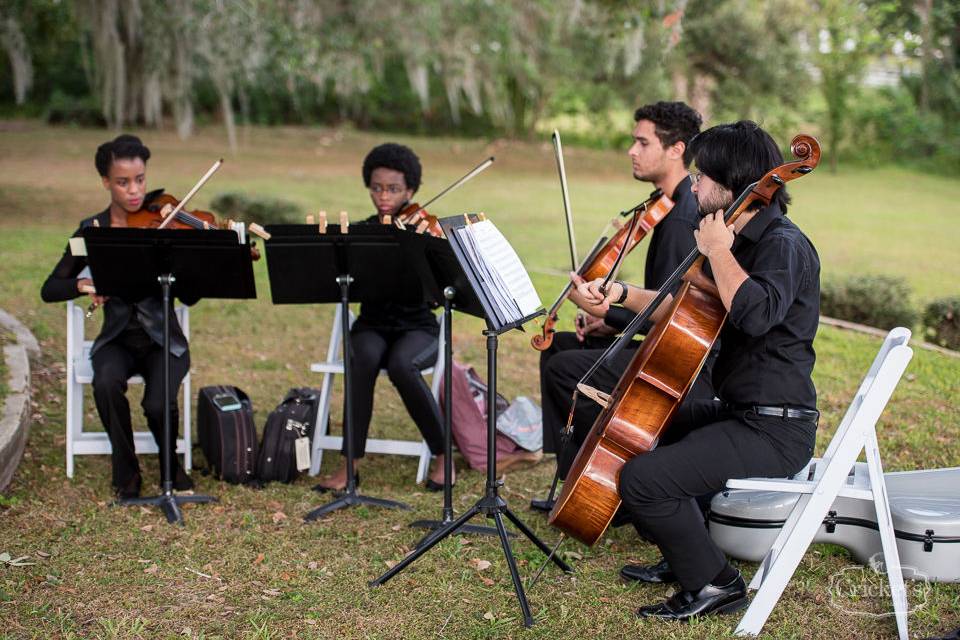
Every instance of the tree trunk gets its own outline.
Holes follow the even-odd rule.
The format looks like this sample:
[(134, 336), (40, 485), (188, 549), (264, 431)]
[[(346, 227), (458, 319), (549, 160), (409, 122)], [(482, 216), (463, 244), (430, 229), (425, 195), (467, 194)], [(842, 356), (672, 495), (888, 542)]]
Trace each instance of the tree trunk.
[(12, 71), (15, 99), (17, 105), (23, 105), (33, 82), (33, 71), (31, 54), (25, 37), (18, 21), (12, 16), (8, 16), (3, 21), (0, 33), (0, 40), (9, 57)]

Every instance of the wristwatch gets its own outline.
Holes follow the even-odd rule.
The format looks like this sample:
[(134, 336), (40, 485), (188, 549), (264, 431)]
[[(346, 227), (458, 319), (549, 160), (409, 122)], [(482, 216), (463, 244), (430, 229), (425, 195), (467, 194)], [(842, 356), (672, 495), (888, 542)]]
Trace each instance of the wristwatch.
[(627, 298), (628, 294), (628, 286), (624, 282), (619, 280), (615, 280), (615, 284), (616, 283), (620, 285), (622, 289), (622, 295), (613, 303), (622, 305)]

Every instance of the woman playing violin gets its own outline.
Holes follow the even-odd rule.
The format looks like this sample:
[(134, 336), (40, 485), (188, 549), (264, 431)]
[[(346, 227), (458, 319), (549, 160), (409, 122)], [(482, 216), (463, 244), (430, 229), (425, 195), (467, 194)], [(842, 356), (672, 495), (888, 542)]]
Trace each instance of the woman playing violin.
[[(379, 370), (386, 369), (406, 408), (435, 457), (426, 487), (431, 490), (441, 490), (443, 478), (443, 453), (442, 421), (438, 407), (420, 371), (435, 364), (438, 354), (439, 327), (435, 316), (427, 303), (412, 305), (387, 302), (361, 304), (359, 315), (351, 328), (352, 362), (353, 450), (359, 463), (363, 456), (373, 409), (374, 389)], [(419, 159), (409, 147), (388, 142), (372, 149), (363, 161), (362, 176), (376, 211), (365, 223), (385, 223), (392, 219), (409, 202), (420, 186), (422, 169)], [(337, 490), (346, 486), (346, 467), (343, 463), (333, 474), (323, 479), (316, 487), (320, 490)]]
[[(142, 405), (149, 427), (162, 451), (163, 402), (162, 391), (163, 335), (162, 331), (163, 303), (159, 296), (134, 302), (96, 295), (94, 282), (86, 275), (86, 256), (74, 256), (69, 246), (42, 286), (41, 297), (46, 302), (61, 302), (87, 294), (104, 310), (104, 324), (91, 349), (93, 372), (93, 391), (97, 410), (111, 443), (112, 451), (112, 483), (118, 497), (122, 499), (139, 497), (142, 479), (134, 447), (130, 408), (125, 395), (129, 376), (140, 373), (145, 383)], [(127, 216), (142, 209), (163, 190), (146, 193), (146, 166), (151, 152), (136, 136), (122, 135), (99, 146), (95, 155), (95, 164), (104, 188), (110, 194), (110, 204), (104, 211), (82, 220), (74, 236), (80, 236), (83, 229), (90, 226), (127, 227)], [(171, 312), (171, 381), (176, 390), (189, 370), (190, 360), (188, 345), (175, 315)], [(174, 490), (192, 490), (193, 482), (174, 457)], [(171, 404), (172, 424), (178, 424), (178, 408), (175, 394)]]

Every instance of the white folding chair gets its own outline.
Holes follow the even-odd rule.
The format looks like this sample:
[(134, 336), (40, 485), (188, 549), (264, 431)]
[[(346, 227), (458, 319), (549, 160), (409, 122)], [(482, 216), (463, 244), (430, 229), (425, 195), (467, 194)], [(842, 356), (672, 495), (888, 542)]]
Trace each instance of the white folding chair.
[[(877, 441), (875, 425), (912, 357), (912, 350), (909, 346), (910, 330), (900, 327), (889, 332), (822, 458), (812, 460), (803, 471), (788, 479), (763, 478), (733, 479), (727, 482), (727, 488), (797, 493), (801, 496), (748, 587), (758, 591), (736, 629), (736, 635), (758, 635), (838, 495), (873, 502), (881, 539), (884, 561), (900, 640), (907, 639), (907, 600)], [(866, 465), (856, 463), (861, 452), (865, 450)]]
[[(310, 475), (318, 475), (321, 464), (323, 449), (331, 449), (340, 451), (342, 446), (342, 437), (328, 435), (327, 430), (334, 375), (343, 375), (341, 316), (343, 312), (342, 304), (338, 304), (335, 314), (328, 345), (326, 361), (311, 364), (310, 371), (324, 374), (321, 385), (320, 406), (315, 427), (312, 448)], [(372, 453), (413, 456), (419, 458), (416, 480), (419, 484), (426, 478), (431, 454), (427, 443), (422, 439), (418, 441), (391, 439), (379, 439), (371, 438), (367, 440), (366, 451)], [(439, 401), (439, 393), (443, 375), (444, 331), (444, 320), (441, 314), (437, 364), (421, 371), (424, 376), (432, 375), (431, 390), (435, 400)], [(351, 327), (355, 319), (352, 313), (348, 310)], [(386, 370), (381, 368), (380, 375), (386, 374)]]
[[(71, 479), (74, 474), (74, 455), (111, 454), (111, 445), (107, 434), (102, 431), (84, 431), (84, 386), (92, 383), (93, 373), (90, 351), (93, 341), (84, 339), (85, 309), (71, 301), (67, 301), (67, 350), (66, 375), (67, 379), (66, 410), (66, 475)], [(191, 450), (191, 376), (189, 371), (182, 382), (183, 396), (183, 437), (176, 439), (176, 452), (184, 455), (184, 468), (189, 472), (192, 463)], [(139, 453), (157, 454), (159, 449), (150, 431), (134, 431), (135, 451)], [(174, 310), (185, 336), (189, 339), (189, 313), (187, 307), (179, 306)], [(130, 378), (128, 382), (142, 384), (143, 378), (138, 375)]]

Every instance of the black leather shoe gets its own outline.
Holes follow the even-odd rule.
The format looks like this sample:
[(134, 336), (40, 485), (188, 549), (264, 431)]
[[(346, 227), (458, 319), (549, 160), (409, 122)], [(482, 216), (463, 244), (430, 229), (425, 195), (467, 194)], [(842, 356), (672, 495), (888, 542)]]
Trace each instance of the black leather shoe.
[[(425, 481), (425, 489), (432, 492), (437, 492), (442, 491), (444, 487), (444, 483), (438, 483), (429, 478)], [(455, 487), (455, 481), (451, 486), (451, 487)]]
[(530, 508), (533, 510), (549, 513), (555, 505), (556, 501), (554, 500), (542, 499), (544, 500), (534, 499), (530, 503)]
[[(339, 488), (333, 488), (322, 486), (321, 484), (317, 484), (311, 489), (320, 493), (335, 492), (346, 491), (346, 486)], [(359, 472), (355, 472), (354, 477), (354, 482), (356, 487), (359, 487), (360, 483), (360, 479)]]
[(135, 499), (140, 497), (141, 487), (142, 482), (140, 474), (136, 473), (123, 487), (115, 487), (117, 500)]
[(680, 591), (662, 603), (641, 607), (637, 612), (637, 616), (643, 618), (656, 618), (668, 620), (688, 621), (691, 617), (715, 614), (730, 613), (744, 608), (748, 603), (745, 583), (739, 574), (729, 585), (719, 586), (708, 584), (696, 592), (688, 591)]
[(676, 578), (669, 565), (665, 559), (661, 559), (658, 563), (651, 565), (646, 565), (628, 564), (623, 566), (620, 572), (620, 576), (624, 579), (630, 581), (636, 581), (648, 583), (668, 583), (675, 582)]
[(194, 483), (191, 477), (187, 475), (183, 468), (178, 466), (174, 479), (173, 488), (176, 491), (192, 491), (194, 488)]

